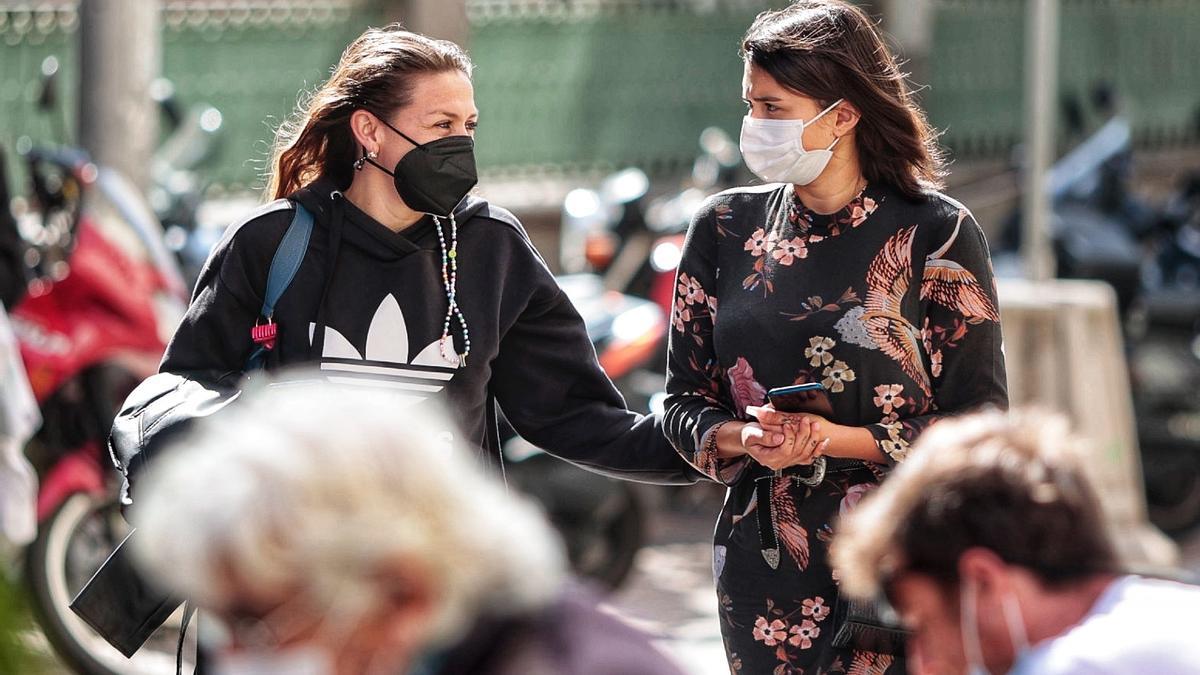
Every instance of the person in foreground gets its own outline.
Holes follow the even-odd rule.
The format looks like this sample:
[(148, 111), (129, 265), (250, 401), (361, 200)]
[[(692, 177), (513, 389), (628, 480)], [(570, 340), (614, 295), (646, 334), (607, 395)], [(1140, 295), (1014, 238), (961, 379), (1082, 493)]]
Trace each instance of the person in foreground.
[(940, 424), (922, 437), (906, 463), (842, 522), (831, 553), (845, 593), (865, 597), (884, 591), (914, 634), (909, 646), (911, 671), (920, 674), (1000, 673), (1063, 675), (1153, 673), (1157, 675), (1200, 673), (1200, 642), (1196, 638), (1195, 618), (1200, 612), (1200, 587), (1124, 573), (1114, 537), (1085, 472), (1080, 445), (1060, 417), (1025, 411), (1011, 414), (987, 413)]
[(418, 414), (396, 412), (396, 401), (384, 393), (319, 386), (285, 385), (250, 391), (216, 423), (209, 420), (152, 467), (130, 517), (141, 533), (135, 550), (149, 575), (171, 591), (190, 598), (216, 621), (206, 621), (201, 640), (216, 656), (213, 672), (222, 675), (542, 675), (682, 675), (640, 633), (596, 609), (590, 598), (567, 581), (561, 548), (534, 506), (507, 491), (463, 446), (443, 433), (448, 421), (432, 407)]
[[(933, 133), (874, 24), (859, 8), (840, 0), (805, 0), (758, 17), (742, 41), (744, 117), (740, 145), (748, 167), (767, 184), (730, 190), (711, 197), (692, 219), (680, 267), (669, 352), (665, 428), (678, 452), (706, 475), (731, 489), (716, 526), (714, 556), (721, 625), (730, 669), (738, 674), (900, 672), (897, 655), (869, 649), (865, 641), (839, 639), (838, 588), (826, 558), (834, 519), (875, 486), (923, 430), (944, 416), (1008, 405), (998, 305), (987, 246), (981, 229), (965, 206), (937, 191), (944, 171)], [(824, 386), (830, 406), (825, 416), (788, 414), (763, 405), (770, 388), (813, 383)]]

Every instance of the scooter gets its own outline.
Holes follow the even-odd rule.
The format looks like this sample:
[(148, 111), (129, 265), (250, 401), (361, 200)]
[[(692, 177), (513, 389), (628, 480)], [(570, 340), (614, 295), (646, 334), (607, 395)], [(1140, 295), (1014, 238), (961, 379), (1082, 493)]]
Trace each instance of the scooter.
[(68, 603), (128, 532), (119, 512), (117, 489), (104, 445), (116, 409), (136, 383), (155, 372), (167, 339), (186, 308), (187, 290), (174, 255), (164, 247), (162, 229), (144, 198), (119, 173), (92, 162), (84, 152), (69, 147), (34, 147), (23, 153), (30, 193), (14, 200), (6, 182), (0, 190), (0, 202), (21, 235), (26, 293), (11, 307), (10, 318), (44, 423), (26, 451), (42, 478), (37, 500), (38, 536), (25, 552), (24, 571), (36, 616), (56, 653), (77, 672), (93, 675), (123, 675), (164, 672), (174, 664), (176, 638), (169, 628), (133, 661), (125, 659), (72, 613)]
[(207, 185), (199, 169), (211, 163), (221, 150), (221, 134), (224, 122), (221, 112), (211, 105), (200, 103), (185, 108), (176, 96), (173, 83), (161, 77), (152, 83), (151, 94), (159, 106), (166, 136), (155, 152), (151, 164), (151, 182), (147, 197), (165, 231), (164, 242), (177, 258), (188, 286), (194, 284), (209, 253), (223, 235), (225, 226), (201, 221), (201, 206)]
[[(605, 288), (654, 302), (666, 317), (671, 317), (676, 297), (675, 278), (682, 255), (684, 239), (693, 216), (712, 193), (737, 184), (741, 177), (741, 158), (737, 143), (721, 130), (712, 126), (700, 133), (699, 152), (690, 175), (678, 189), (650, 199), (650, 180), (641, 169), (629, 168), (605, 177), (598, 189), (579, 188), (568, 193), (563, 204), (560, 260), (566, 273), (593, 273), (601, 276)], [(648, 351), (646, 360), (615, 381), (633, 409), (661, 413), (665, 395), (663, 391), (668, 328), (665, 324), (653, 351)]]
[[(1191, 176), (1166, 208), (1145, 204), (1128, 189), (1132, 153), (1130, 124), (1116, 114), (1051, 168), (1047, 185), (1052, 207), (1051, 233), (1060, 277), (1104, 280), (1114, 288), (1125, 324), (1125, 339), (1150, 521), (1168, 533), (1179, 534), (1200, 523), (1200, 177)], [(1020, 223), (1014, 215), (1002, 234), (995, 262), (997, 274), (1016, 273)]]
[[(517, 435), (508, 423), (502, 420), (501, 430), (507, 477), (515, 485), (540, 503), (563, 539), (571, 566), (575, 573), (608, 589), (616, 589), (627, 579), (645, 539), (646, 494), (637, 485), (581, 471), (548, 455)], [(559, 283), (583, 318), (601, 365), (614, 382), (622, 381), (634, 369), (640, 367), (657, 348), (667, 322), (659, 307), (649, 301), (606, 289), (600, 276), (587, 274), (559, 276)]]

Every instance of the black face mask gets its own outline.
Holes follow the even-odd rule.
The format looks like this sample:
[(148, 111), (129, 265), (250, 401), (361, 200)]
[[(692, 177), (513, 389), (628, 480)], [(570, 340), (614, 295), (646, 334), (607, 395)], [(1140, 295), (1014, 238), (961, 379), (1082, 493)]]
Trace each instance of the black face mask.
[(447, 217), (477, 183), (476, 163), (473, 153), (473, 139), (468, 136), (451, 136), (435, 140), (425, 144), (419, 144), (405, 134), (381, 119), (386, 126), (414, 145), (414, 149), (401, 158), (394, 170), (390, 171), (365, 155), (363, 159), (393, 177), (396, 191), (406, 204), (414, 210), (440, 217)]

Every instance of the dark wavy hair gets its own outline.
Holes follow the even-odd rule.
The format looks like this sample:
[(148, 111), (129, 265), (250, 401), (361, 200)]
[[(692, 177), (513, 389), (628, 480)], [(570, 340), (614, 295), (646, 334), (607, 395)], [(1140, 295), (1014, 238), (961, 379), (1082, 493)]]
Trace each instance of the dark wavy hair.
[(937, 136), (913, 97), (895, 57), (883, 40), (873, 21), (859, 8), (842, 0), (799, 0), (785, 9), (760, 13), (745, 35), (741, 47), (743, 60), (768, 73), (781, 85), (818, 101), (823, 108), (842, 98), (854, 104), (862, 114), (855, 131), (861, 169), (869, 181), (890, 183), (911, 199), (918, 199), (926, 190), (942, 188), (945, 174), (943, 153), (937, 143)]
[(348, 121), (355, 110), (364, 109), (385, 120), (410, 102), (414, 76), (458, 70), (470, 77), (473, 66), (468, 56), (458, 45), (407, 31), (398, 23), (382, 28), (368, 29), (345, 49), (330, 78), (298, 107), (297, 114), (277, 131), (267, 193), (274, 199), (282, 198), (318, 178), (329, 178), (342, 190), (351, 183), (357, 145)]

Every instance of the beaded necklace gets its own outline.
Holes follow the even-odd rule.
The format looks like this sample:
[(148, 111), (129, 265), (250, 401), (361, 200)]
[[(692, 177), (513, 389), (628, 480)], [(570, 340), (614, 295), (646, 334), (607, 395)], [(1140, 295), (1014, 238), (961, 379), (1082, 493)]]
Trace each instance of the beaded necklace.
[(443, 231), (441, 219), (434, 215), (433, 218), (438, 234), (442, 258), (442, 273), (443, 283), (448, 299), (448, 310), (444, 320), (442, 337), (439, 342), (442, 357), (448, 361), (454, 362), (447, 350), (448, 343), (452, 352), (456, 352), (451, 333), (452, 319), (457, 318), (463, 333), (464, 350), (461, 354), (455, 353), (456, 359), (461, 367), (465, 367), (471, 348), (469, 332), (465, 319), (457, 304), (456, 298), (457, 276), (457, 225), (453, 213), (449, 217), (451, 232), (450, 242), (448, 245)]

